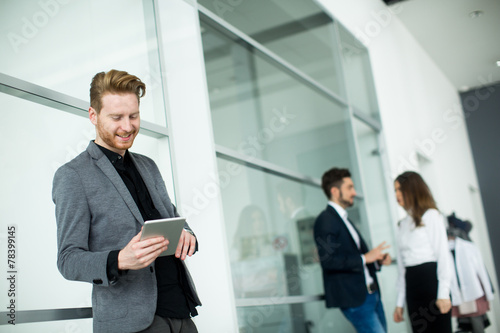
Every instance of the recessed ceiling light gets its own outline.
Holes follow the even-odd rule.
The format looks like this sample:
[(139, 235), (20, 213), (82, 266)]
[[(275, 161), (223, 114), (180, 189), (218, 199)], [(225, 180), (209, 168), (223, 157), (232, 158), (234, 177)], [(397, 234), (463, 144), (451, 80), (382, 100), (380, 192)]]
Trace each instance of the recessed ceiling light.
[(483, 15), (484, 13), (484, 12), (480, 10), (475, 10), (477, 11), (473, 11), (469, 13), (470, 18), (475, 19), (473, 18), (477, 18)]
[(500, 61), (497, 61), (496, 64), (499, 68), (500, 66)]

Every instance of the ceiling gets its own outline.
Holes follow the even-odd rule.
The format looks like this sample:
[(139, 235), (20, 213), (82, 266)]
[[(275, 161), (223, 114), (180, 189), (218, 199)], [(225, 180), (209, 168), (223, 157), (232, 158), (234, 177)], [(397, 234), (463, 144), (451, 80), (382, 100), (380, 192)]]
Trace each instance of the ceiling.
[[(389, 6), (399, 6), (397, 15), (410, 32), (448, 78), (457, 90), (461, 92), (487, 85), (500, 82), (500, 67), (496, 65), (500, 58), (500, 0), (408, 0), (395, 3)], [(470, 14), (476, 11), (480, 11), (479, 15)]]
[[(393, 9), (397, 16), (458, 91), (462, 92), (475, 88), (500, 82), (500, 67), (496, 65), (500, 58), (500, 0), (383, 0)], [(267, 47), (274, 45), (276, 40), (285, 46), (287, 38), (300, 38), (302, 30), (327, 24), (321, 17), (321, 8), (314, 1), (296, 0), (254, 0), (243, 1), (231, 11), (219, 14), (225, 20)], [(198, 0), (199, 3), (216, 13), (217, 9), (213, 0)], [(279, 51), (272, 49), (290, 62), (284, 54), (289, 54), (285, 48)], [(296, 52), (315, 51), (309, 45)], [(307, 45), (309, 34), (301, 41)], [(303, 56), (305, 62), (309, 62), (313, 59)], [(299, 64), (293, 63), (297, 67), (302, 68)], [(481, 15), (472, 15), (478, 11)]]

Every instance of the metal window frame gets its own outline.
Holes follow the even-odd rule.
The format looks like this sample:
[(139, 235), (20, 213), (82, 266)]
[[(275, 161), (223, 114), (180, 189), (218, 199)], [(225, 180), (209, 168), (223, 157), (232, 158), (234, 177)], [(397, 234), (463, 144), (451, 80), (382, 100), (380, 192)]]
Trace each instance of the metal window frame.
[[(44, 87), (35, 84), (0, 72), (0, 92), (4, 93), (29, 101), (83, 117), (88, 118), (88, 108), (90, 103), (72, 96)], [(141, 119), (141, 133), (154, 138), (161, 138), (169, 136), (169, 131), (167, 127), (152, 123)]]

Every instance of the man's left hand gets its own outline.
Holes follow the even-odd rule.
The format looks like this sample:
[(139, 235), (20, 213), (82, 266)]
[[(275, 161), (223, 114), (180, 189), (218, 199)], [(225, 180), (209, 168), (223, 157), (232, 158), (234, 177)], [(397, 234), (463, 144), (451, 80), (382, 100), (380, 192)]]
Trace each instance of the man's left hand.
[(179, 242), (175, 253), (175, 257), (182, 259), (180, 260), (185, 260), (187, 255), (188, 256), (192, 256), (195, 251), (196, 247), (196, 237), (184, 229), (181, 234)]

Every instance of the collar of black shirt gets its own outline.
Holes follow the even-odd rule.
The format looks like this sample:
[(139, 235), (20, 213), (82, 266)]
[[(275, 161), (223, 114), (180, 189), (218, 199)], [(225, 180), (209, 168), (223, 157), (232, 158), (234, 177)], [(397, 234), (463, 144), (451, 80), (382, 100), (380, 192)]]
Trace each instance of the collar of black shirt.
[(125, 153), (124, 157), (123, 157), (119, 154), (101, 146), (98, 144), (96, 144), (100, 149), (106, 156), (108, 158), (115, 168), (123, 170), (125, 169), (126, 164), (128, 164), (130, 160), (130, 154), (128, 150)]

